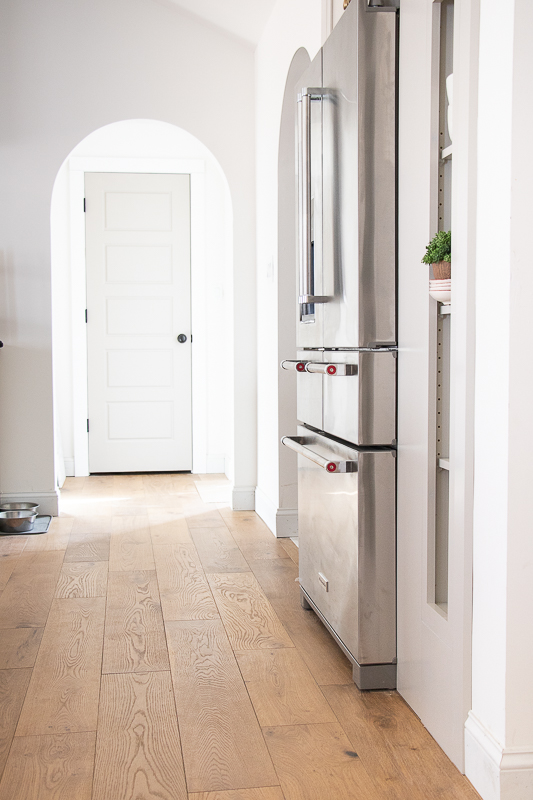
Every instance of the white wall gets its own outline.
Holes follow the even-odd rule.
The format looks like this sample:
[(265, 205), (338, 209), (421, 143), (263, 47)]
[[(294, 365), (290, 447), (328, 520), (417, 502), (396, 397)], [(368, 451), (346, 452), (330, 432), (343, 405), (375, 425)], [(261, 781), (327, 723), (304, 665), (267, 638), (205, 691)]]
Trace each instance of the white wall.
[[(193, 308), (193, 333), (196, 345), (206, 357), (201, 366), (206, 386), (200, 398), (193, 397), (193, 418), (201, 414), (206, 442), (203, 456), (204, 472), (224, 472), (226, 452), (231, 443), (226, 441), (229, 409), (227, 405), (229, 358), (225, 348), (225, 289), (226, 273), (231, 271), (232, 234), (231, 225), (231, 207), (227, 207), (227, 184), (218, 164), (206, 147), (188, 133), (169, 124), (146, 120), (131, 120), (110, 125), (91, 134), (74, 149), (59, 171), (54, 187), (51, 217), (52, 241), (52, 287), (54, 387), (67, 476), (74, 474), (74, 447), (72, 401), (73, 394), (71, 302), (71, 263), (70, 253), (71, 239), (74, 234), (70, 229), (69, 172), (72, 157), (98, 158), (175, 159), (194, 159), (202, 163), (205, 170), (202, 179), (205, 183), (205, 210), (201, 221), (203, 254), (201, 265), (193, 258), (193, 271), (201, 269), (201, 320), (195, 317), (197, 302)], [(135, 168), (142, 169), (142, 160)]]
[[(257, 220), (257, 317), (258, 345), (257, 349), (258, 373), (258, 472), (256, 508), (275, 534), (288, 536), (295, 534), (297, 495), (295, 458), (284, 461), (285, 469), (280, 470), (279, 440), (281, 435), (292, 433), (287, 430), (280, 432), (278, 401), (294, 403), (294, 393), (286, 380), (280, 383), (278, 313), (278, 198), (277, 194), (278, 154), (281, 114), (287, 76), (294, 53), (303, 46), (312, 59), (323, 42), (324, 5), (321, 0), (278, 0), (256, 50), (256, 76)], [(286, 352), (283, 357), (294, 358), (296, 352)], [(294, 380), (296, 375), (288, 374), (288, 378)], [(292, 318), (287, 324), (294, 327)], [(282, 327), (285, 319), (279, 319)]]
[(398, 689), (458, 769), (464, 770), (464, 724), (471, 705), (471, 606), (472, 586), (473, 416), (475, 239), (476, 227), (476, 138), (477, 53), (476, 0), (455, 3), (454, 46), (454, 113), (452, 207), (452, 282), (449, 479), (450, 489), (448, 549), (448, 600), (446, 612), (432, 602), (431, 592), (435, 511), (437, 350), (436, 345), (437, 307), (428, 294), (429, 269), (420, 262), (426, 245), (437, 229), (438, 187), (438, 123), (436, 102), (438, 95), (439, 4), (421, 0), (402, 0), (400, 13), (399, 234), (398, 477)]
[(479, 130), (479, 214), (478, 219), (476, 367), (476, 454), (474, 540), (473, 691), (472, 710), (467, 723), (467, 775), (485, 800), (525, 800), (533, 797), (533, 623), (533, 520), (531, 394), (533, 389), (530, 342), (530, 301), (533, 291), (530, 238), (533, 170), (530, 132), (533, 119), (531, 96), (533, 7), (527, 0), (507, 2), (504, 14), (500, 3), (488, 0), (481, 4), (480, 37)]
[(234, 397), (232, 452), (236, 502), (249, 507), (253, 500), (249, 489), (256, 484), (255, 275), (254, 85), (253, 52), (246, 44), (176, 9), (148, 0), (95, 0), (73, 3), (68, 0), (51, 0), (36, 4), (28, 0), (5, 0), (0, 7), (0, 70), (10, 78), (2, 84), (3, 132), (0, 154), (0, 230), (2, 274), (0, 324), (5, 345), (0, 358), (0, 487), (4, 496), (40, 496), (50, 512), (56, 510), (53, 454), (50, 271), (50, 203), (53, 184), (61, 164), (74, 147), (92, 131), (122, 119), (151, 119), (165, 121), (187, 130), (210, 149), (227, 177), (234, 211), (234, 266), (230, 306), (239, 311), (232, 319), (233, 339), (226, 344), (240, 370), (230, 380), (229, 400)]

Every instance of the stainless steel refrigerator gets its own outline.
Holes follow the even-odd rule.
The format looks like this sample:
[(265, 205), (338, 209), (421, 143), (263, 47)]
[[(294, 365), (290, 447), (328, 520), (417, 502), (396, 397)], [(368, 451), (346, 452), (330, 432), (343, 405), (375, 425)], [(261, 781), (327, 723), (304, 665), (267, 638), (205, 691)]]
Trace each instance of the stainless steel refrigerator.
[(353, 664), (354, 681), (361, 689), (394, 688), (396, 684), (396, 586), (395, 515), (396, 451), (396, 202), (397, 8), (368, 5), (368, 0), (352, 0), (339, 23), (300, 81), (298, 95), (299, 254), (297, 357), (283, 362), (281, 367), (297, 371), (297, 435), (283, 438), (283, 443), (297, 453), (301, 603), (321, 618)]

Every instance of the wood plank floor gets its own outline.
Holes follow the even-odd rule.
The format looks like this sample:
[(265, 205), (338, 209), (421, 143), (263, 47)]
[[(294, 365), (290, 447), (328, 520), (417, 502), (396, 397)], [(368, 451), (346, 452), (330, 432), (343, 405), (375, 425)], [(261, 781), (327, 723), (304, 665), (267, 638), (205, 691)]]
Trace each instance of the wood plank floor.
[(351, 681), (351, 666), (315, 615), (300, 608), (297, 578), (298, 547), (292, 540), (276, 540), (254, 512), (234, 512), (219, 499), (225, 476), (166, 474), (69, 477), (62, 492), (62, 513), (45, 536), (0, 537), (0, 800), (256, 800), (426, 800), (437, 796), (451, 800), (474, 800), (479, 796), (450, 762), (397, 692), (360, 693)]

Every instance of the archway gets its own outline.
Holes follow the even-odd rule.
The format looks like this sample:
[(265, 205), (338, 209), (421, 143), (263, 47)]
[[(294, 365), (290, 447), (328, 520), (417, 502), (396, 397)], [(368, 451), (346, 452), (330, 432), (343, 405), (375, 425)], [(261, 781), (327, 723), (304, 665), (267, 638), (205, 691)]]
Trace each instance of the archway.
[(226, 472), (225, 462), (232, 445), (225, 438), (231, 409), (224, 406), (224, 399), (232, 394), (223, 390), (232, 370), (227, 370), (223, 331), (231, 335), (231, 321), (225, 307), (225, 296), (232, 280), (232, 206), (227, 181), (215, 157), (197, 138), (174, 125), (154, 120), (128, 120), (110, 124), (91, 133), (72, 150), (59, 171), (54, 185), (51, 215), (53, 343), (56, 450), (56, 473), (61, 484), (61, 475), (88, 475), (87, 410), (87, 366), (86, 361), (84, 224), (83, 205), (85, 172), (175, 172), (191, 174), (191, 241), (192, 313), (194, 337), (192, 393), (193, 413), (193, 472)]

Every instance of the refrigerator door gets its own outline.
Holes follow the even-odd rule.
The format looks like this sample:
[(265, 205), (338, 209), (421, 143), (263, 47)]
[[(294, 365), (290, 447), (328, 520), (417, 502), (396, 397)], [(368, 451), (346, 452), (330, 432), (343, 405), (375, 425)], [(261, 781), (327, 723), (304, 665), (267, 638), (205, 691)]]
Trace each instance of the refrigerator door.
[[(308, 455), (298, 455), (299, 530), (300, 544), (300, 583), (307, 596), (353, 660), (358, 666), (390, 664), (396, 659), (395, 526), (395, 459), (391, 450), (361, 451), (347, 447), (299, 426), (298, 433)], [(345, 471), (328, 472), (327, 463), (342, 462)]]
[(366, 0), (353, 0), (323, 47), (323, 268), (324, 274), (323, 291), (330, 299), (324, 306), (324, 347), (361, 347), (395, 343), (396, 274), (395, 255), (396, 231), (396, 11), (392, 8), (369, 9)]
[(297, 307), (297, 347), (321, 347), (323, 338), (323, 302), (307, 302), (312, 296), (320, 298), (323, 294), (322, 247), (322, 98), (321, 94), (322, 80), (322, 49), (298, 82), (298, 179), (299, 261)]
[[(327, 433), (361, 446), (383, 445), (388, 446), (395, 444), (396, 434), (396, 370), (397, 362), (396, 353), (377, 350), (373, 352), (340, 351), (322, 352), (324, 362), (336, 364), (335, 372), (323, 374), (323, 422), (321, 429)], [(340, 366), (344, 364), (353, 368), (344, 372)]]

